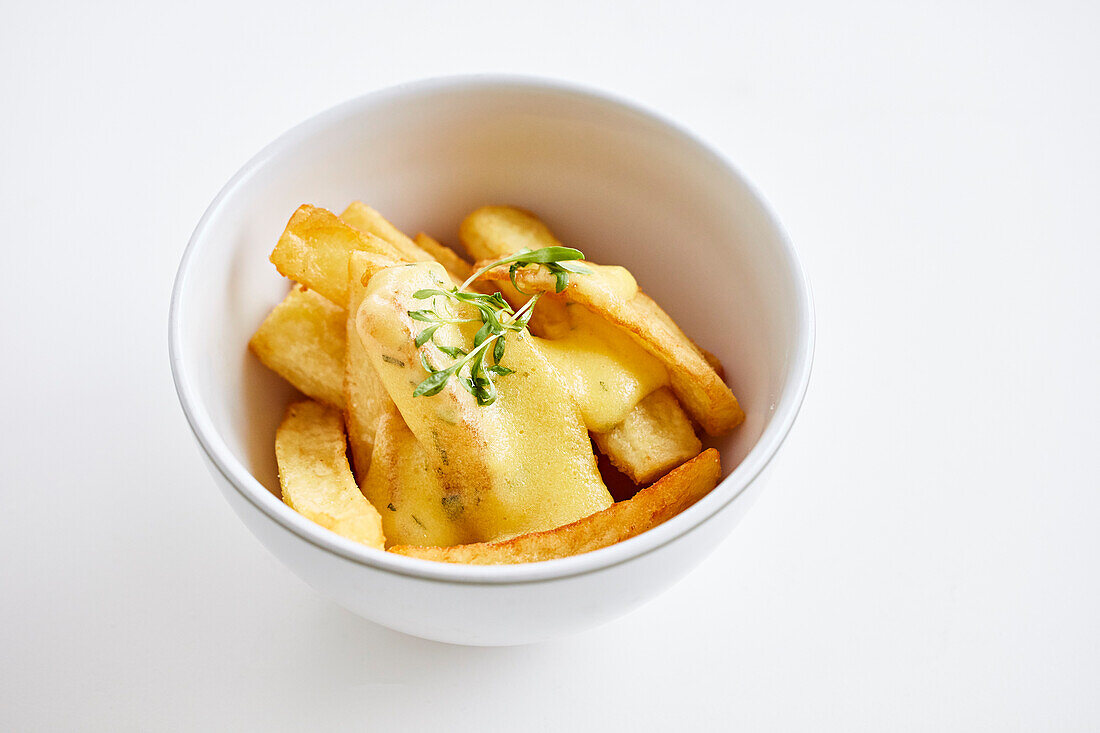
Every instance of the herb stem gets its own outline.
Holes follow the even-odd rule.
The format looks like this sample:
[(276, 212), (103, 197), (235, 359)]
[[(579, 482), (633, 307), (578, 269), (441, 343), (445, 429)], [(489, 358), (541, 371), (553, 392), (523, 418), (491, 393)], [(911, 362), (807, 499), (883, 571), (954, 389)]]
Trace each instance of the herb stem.
[(535, 304), (543, 294), (541, 293), (536, 293), (515, 313), (506, 320), (501, 323), (504, 325), (509, 325), (517, 321), (526, 313), (532, 310)]
[(522, 249), (508, 257), (497, 260), (476, 271), (460, 286), (458, 290), (464, 290), (484, 274), (501, 265), (519, 262), (526, 264), (550, 264), (573, 260), (584, 260), (584, 255), (578, 249), (560, 247), (549, 247), (538, 250)]
[[(434, 334), (443, 324), (482, 323), (474, 339), (474, 348), (468, 353), (456, 347), (436, 345), (437, 349), (457, 360), (441, 370), (429, 363), (426, 352), (420, 352), (421, 363), (430, 375), (415, 388), (413, 396), (430, 396), (441, 392), (452, 377), (456, 377), (461, 385), (475, 397), (480, 406), (491, 405), (497, 397), (492, 377), (512, 374), (513, 370), (500, 364), (506, 350), (506, 341), (501, 338), (509, 331), (520, 332), (526, 329), (542, 293), (534, 293), (523, 306), (514, 311), (499, 291), (491, 295), (465, 291), (469, 286), (488, 271), (501, 265), (510, 264), (509, 277), (515, 286), (515, 270), (530, 265), (543, 265), (554, 275), (559, 293), (565, 288), (569, 273), (586, 274), (591, 272), (573, 261), (584, 259), (584, 254), (577, 250), (559, 246), (533, 250), (525, 249), (489, 264), (475, 272), (460, 286), (447, 290), (427, 288), (416, 291), (412, 296), (417, 299), (431, 299), (433, 308), (407, 312), (412, 319), (430, 324), (415, 337), (415, 345), (419, 348), (434, 340)], [(455, 318), (449, 307), (451, 300), (476, 307), (480, 318)], [(493, 343), (492, 365), (485, 365), (485, 355)], [(439, 306), (434, 300), (441, 295), (446, 300)], [(441, 307), (449, 318), (436, 311), (435, 307)], [(468, 368), (468, 377), (461, 373), (464, 368)]]
[(461, 291), (465, 290), (482, 275), (496, 267), (503, 264), (507, 264), (514, 261), (529, 250), (521, 250), (521, 251), (505, 259), (495, 261), (473, 273), (470, 276), (458, 289)]

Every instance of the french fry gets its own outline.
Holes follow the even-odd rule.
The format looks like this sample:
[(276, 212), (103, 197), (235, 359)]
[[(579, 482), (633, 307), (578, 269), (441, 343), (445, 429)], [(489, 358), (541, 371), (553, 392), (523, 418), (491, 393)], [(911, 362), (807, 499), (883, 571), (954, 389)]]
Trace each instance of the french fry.
[(360, 281), (363, 286), (367, 286), (374, 275), (381, 271), (390, 267), (401, 265), (403, 263), (386, 256), (363, 252), (356, 255), (356, 268), (362, 272)]
[(347, 284), (348, 258), (352, 251), (367, 251), (401, 261), (402, 255), (391, 243), (371, 234), (366, 234), (347, 224), (327, 210), (303, 204), (292, 216), (269, 259), (280, 273), (316, 291), (342, 308), (348, 300)]
[(698, 454), (702, 446), (687, 416), (672, 393), (668, 388), (661, 388), (644, 398), (621, 422), (605, 433), (593, 433), (594, 442), (618, 470), (625, 474), (636, 484), (647, 484)]
[(426, 261), (435, 261), (433, 254), (427, 252), (385, 218), (376, 210), (359, 201), (353, 201), (340, 216), (340, 219), (359, 231), (378, 237), (390, 244), (400, 253), (401, 258), (409, 262)]
[(498, 259), (515, 253), (525, 248), (534, 250), (561, 244), (542, 221), (526, 210), (508, 206), (491, 205), (481, 207), (470, 213), (460, 224), (459, 235), (460, 241), (473, 261)]
[(723, 382), (725, 381), (726, 374), (723, 366), (720, 360), (716, 355), (701, 347), (693, 341), (692, 343)]
[[(721, 435), (744, 421), (744, 414), (735, 396), (703, 356), (666, 313), (651, 299), (640, 291), (629, 302), (610, 296), (593, 280), (585, 285), (565, 289), (565, 298), (588, 307), (630, 333), (668, 368), (672, 388), (680, 402), (709, 435)], [(538, 275), (521, 271), (518, 278), (522, 289), (553, 293), (554, 285)], [(496, 280), (502, 275), (498, 269), (488, 273), (489, 279)], [(570, 286), (582, 278), (570, 278)]]
[(372, 365), (356, 329), (356, 314), (366, 292), (364, 276), (374, 262), (383, 260), (392, 264), (393, 260), (369, 253), (356, 251), (351, 253), (348, 263), (348, 306), (344, 316), (346, 344), (343, 380), (343, 393), (348, 440), (357, 479), (362, 486), (371, 464), (376, 432), (380, 418), (393, 404)]
[(472, 271), (471, 263), (464, 259), (455, 252), (428, 235), (422, 232), (417, 234), (414, 241), (422, 249), (429, 254), (437, 261), (444, 266), (449, 273), (460, 282), (465, 281), (470, 275)]
[(361, 484), (364, 495), (379, 510), (387, 543), (422, 546), (450, 546), (470, 540), (455, 516), (456, 504), (442, 499), (447, 496), (438, 468), (413, 434), (391, 400), (377, 420), (374, 448), (369, 470)]
[(304, 394), (338, 408), (344, 406), (343, 385), (346, 317), (344, 309), (335, 305), (314, 291), (295, 284), (284, 300), (275, 307), (262, 323), (250, 340), (249, 347), (266, 366), (276, 372)]
[(390, 551), (410, 557), (443, 562), (494, 565), (545, 561), (593, 551), (636, 536), (666, 521), (689, 507), (713, 489), (720, 477), (720, 460), (716, 450), (708, 449), (627, 500), (572, 523), (550, 530), (522, 535), (505, 541), (442, 547), (391, 546)]
[(384, 548), (385, 542), (380, 515), (362, 494), (356, 484), (347, 460), (343, 420), (338, 410), (314, 401), (307, 400), (290, 405), (276, 435), (275, 448), (283, 499), (290, 507), (310, 520), (351, 540), (380, 549)]
[[(640, 289), (630, 295), (630, 284), (633, 279), (624, 269), (601, 266), (585, 261), (591, 274), (569, 277), (563, 293), (557, 293), (555, 276), (545, 268), (524, 268), (515, 273), (520, 289), (527, 292), (540, 292), (584, 305), (630, 333), (668, 368), (673, 390), (681, 403), (709, 435), (719, 435), (744, 421), (744, 414), (737, 400), (704, 355), (663, 310)], [(507, 207), (482, 207), (466, 218), (459, 230), (463, 243), (472, 253), (492, 251), (491, 258), (496, 259), (501, 251), (561, 245), (543, 223), (529, 213)], [(501, 283), (510, 281), (508, 266), (500, 266), (486, 273), (486, 279)], [(475, 270), (490, 263), (478, 261)]]
[[(483, 267), (488, 261), (499, 259), (514, 254), (522, 249), (537, 249), (563, 246), (542, 221), (529, 212), (510, 206), (483, 206), (468, 215), (460, 225), (460, 241), (477, 263), (477, 268)], [(627, 269), (619, 266), (602, 266), (586, 261), (584, 265), (601, 285), (600, 289), (625, 300), (631, 299), (638, 290), (636, 281)], [(546, 304), (545, 298), (539, 307)]]

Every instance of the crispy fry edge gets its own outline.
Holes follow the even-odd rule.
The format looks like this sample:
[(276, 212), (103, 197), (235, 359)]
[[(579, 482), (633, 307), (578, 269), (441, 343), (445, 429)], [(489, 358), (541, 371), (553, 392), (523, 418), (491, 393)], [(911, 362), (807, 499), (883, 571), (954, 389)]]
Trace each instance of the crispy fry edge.
[(561, 558), (600, 549), (638, 535), (666, 521), (689, 507), (712, 490), (719, 480), (721, 471), (719, 453), (714, 449), (707, 449), (631, 498), (575, 522), (550, 530), (523, 535), (506, 541), (442, 547), (393, 546), (389, 551), (411, 557), (441, 562), (490, 565), (535, 562)]

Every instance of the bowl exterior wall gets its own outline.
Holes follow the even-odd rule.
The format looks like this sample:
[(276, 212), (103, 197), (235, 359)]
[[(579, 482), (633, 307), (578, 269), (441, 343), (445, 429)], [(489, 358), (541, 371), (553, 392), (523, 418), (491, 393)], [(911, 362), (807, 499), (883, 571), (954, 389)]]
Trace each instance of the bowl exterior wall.
[(239, 493), (205, 455), (204, 459), (223, 495), (249, 530), (278, 559), (318, 593), (359, 616), (396, 631), (431, 640), (463, 645), (506, 646), (537, 642), (575, 633), (616, 619), (662, 593), (707, 557), (748, 511), (766, 481), (767, 470), (736, 499), (684, 537), (622, 563), (591, 572), (558, 579), (509, 584), (480, 584), (447, 582), (407, 576), (363, 565), (322, 549), (276, 523)]

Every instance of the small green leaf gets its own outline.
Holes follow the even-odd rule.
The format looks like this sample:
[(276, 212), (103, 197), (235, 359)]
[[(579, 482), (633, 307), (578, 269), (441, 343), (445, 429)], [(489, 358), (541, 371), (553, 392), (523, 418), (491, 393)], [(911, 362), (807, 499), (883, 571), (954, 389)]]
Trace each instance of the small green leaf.
[(486, 371), (493, 374), (503, 376), (509, 375), (515, 373), (514, 370), (500, 365), (496, 364), (486, 368)]
[(413, 397), (424, 396), (432, 396), (442, 391), (445, 387), (452, 373), (450, 370), (442, 370), (433, 373), (419, 384), (413, 392)]
[(414, 342), (417, 347), (421, 347), (430, 340), (441, 324), (434, 324), (422, 330), (416, 337)]
[(417, 299), (425, 299), (440, 295), (447, 297), (452, 294), (438, 289), (422, 289), (413, 293), (413, 297)]
[(490, 322), (486, 322), (478, 331), (475, 335), (473, 343), (475, 348), (481, 345), (489, 337), (492, 332), (492, 325)]
[(562, 271), (554, 272), (556, 285), (555, 286), (555, 293), (561, 293), (566, 288), (568, 281), (568, 276), (566, 272)]
[(408, 311), (409, 317), (418, 321), (432, 323), (436, 321), (438, 317), (433, 310), (417, 310), (415, 311)]
[(572, 260), (584, 260), (584, 254), (580, 251), (573, 248), (558, 246), (554, 247), (548, 247), (533, 251), (516, 258), (516, 261), (534, 264), (546, 264)]
[(489, 297), (488, 302), (496, 306), (501, 310), (511, 313), (512, 311), (511, 307), (504, 298), (503, 294), (498, 290)]
[(478, 385), (478, 389), (475, 395), (476, 400), (479, 406), (487, 406), (493, 404), (497, 397), (497, 392), (495, 386), (491, 380), (485, 379), (482, 383)]
[(445, 354), (453, 358), (457, 359), (467, 355), (466, 351), (460, 348), (437, 344), (438, 349)]

